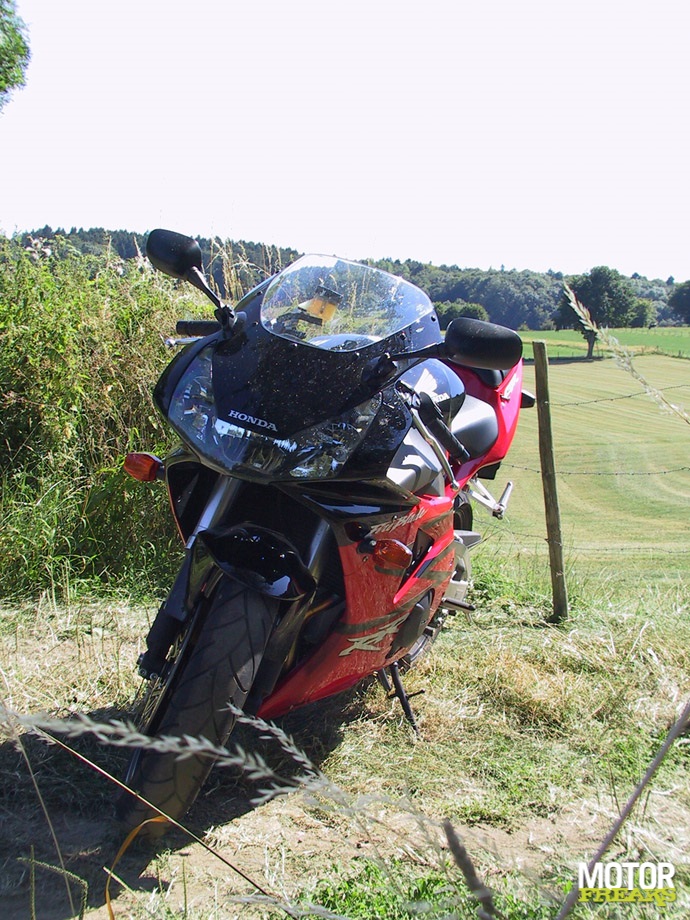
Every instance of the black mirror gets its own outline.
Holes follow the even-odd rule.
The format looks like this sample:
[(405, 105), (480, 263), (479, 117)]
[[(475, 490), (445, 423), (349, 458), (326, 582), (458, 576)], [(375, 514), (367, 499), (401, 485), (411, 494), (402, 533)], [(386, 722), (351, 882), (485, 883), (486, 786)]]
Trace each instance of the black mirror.
[(453, 319), (446, 330), (443, 350), (447, 359), (455, 363), (479, 369), (506, 370), (517, 364), (522, 355), (522, 341), (518, 334), (512, 330), (502, 326), (467, 317)]
[(205, 294), (218, 309), (222, 308), (221, 301), (209, 286), (203, 273), (202, 253), (198, 242), (192, 238), (176, 232), (157, 228), (149, 234), (146, 245), (146, 254), (155, 268), (175, 278), (187, 280)]
[(202, 272), (202, 256), (200, 247), (196, 240), (176, 232), (160, 229), (156, 229), (149, 234), (146, 245), (146, 254), (155, 268), (178, 279), (186, 279), (190, 270), (196, 269)]

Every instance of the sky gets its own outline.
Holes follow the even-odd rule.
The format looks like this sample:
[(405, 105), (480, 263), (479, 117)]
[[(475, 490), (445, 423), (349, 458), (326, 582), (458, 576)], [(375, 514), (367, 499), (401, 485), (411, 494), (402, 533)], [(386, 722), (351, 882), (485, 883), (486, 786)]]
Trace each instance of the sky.
[(350, 258), (397, 258), (470, 267), (582, 273), (600, 265), (653, 278), (690, 280), (690, 54), (690, 2), (683, 0), (234, 0), (15, 0), (27, 27), (32, 55), (24, 87), (0, 110), (0, 230), (6, 234), (41, 228), (101, 227), (142, 232), (161, 226), (191, 235), (260, 242)]

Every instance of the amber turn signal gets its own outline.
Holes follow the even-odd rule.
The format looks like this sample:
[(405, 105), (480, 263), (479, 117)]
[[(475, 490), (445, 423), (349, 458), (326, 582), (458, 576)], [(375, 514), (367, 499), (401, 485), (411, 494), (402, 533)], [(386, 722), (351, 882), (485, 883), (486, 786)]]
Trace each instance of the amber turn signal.
[(163, 468), (163, 464), (161, 460), (152, 454), (148, 453), (131, 452), (125, 458), (123, 466), (126, 472), (136, 480), (144, 482), (151, 482), (157, 479)]
[(372, 553), (372, 558), (376, 567), (386, 571), (405, 571), (411, 564), (413, 557), (412, 551), (405, 545), (397, 540), (377, 540)]

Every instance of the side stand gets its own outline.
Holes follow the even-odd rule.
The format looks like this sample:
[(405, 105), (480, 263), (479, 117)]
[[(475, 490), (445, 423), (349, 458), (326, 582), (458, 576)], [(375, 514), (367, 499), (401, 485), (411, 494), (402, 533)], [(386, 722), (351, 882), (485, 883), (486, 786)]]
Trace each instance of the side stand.
[[(404, 713), (418, 738), (420, 733), (410, 702), (411, 697), (407, 694), (403, 686), (398, 662), (393, 662), (388, 668), (386, 674), (386, 669), (382, 669), (377, 672), (377, 678), (383, 687), (389, 695), (397, 697), (402, 707)], [(392, 681), (392, 687), (387, 675), (389, 674)], [(418, 692), (423, 694), (423, 690)]]

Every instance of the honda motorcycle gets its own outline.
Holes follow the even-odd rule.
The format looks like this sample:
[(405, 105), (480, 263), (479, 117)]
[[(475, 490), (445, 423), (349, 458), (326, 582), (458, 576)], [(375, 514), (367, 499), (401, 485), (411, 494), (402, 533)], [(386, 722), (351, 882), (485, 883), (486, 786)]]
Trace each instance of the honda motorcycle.
[[(151, 628), (137, 666), (145, 681), (138, 714), (139, 730), (150, 736), (203, 737), (220, 746), (226, 743), (240, 710), (267, 720), (341, 692), (374, 674), (399, 697), (409, 720), (416, 723), (400, 677), (434, 639), (449, 613), (468, 606), (469, 551), (481, 538), (473, 529), (472, 498), (502, 517), (512, 485), (496, 501), (479, 479), (493, 479), (513, 439), (520, 408), (534, 401), (522, 391), (522, 340), (510, 329), (468, 318), (453, 319), (444, 335), (429, 297), (408, 281), (366, 265), (324, 256), (304, 256), (251, 291), (232, 310), (215, 295), (203, 275), (200, 247), (192, 238), (158, 229), (147, 238), (147, 255), (158, 270), (193, 283), (215, 303), (215, 321), (178, 322), (176, 344), (183, 345), (154, 388), (155, 403), (182, 443), (164, 461), (144, 452), (127, 455), (125, 469), (142, 481), (165, 480), (173, 514), (185, 548), (181, 569)], [(138, 795), (122, 792), (116, 805), (121, 822), (132, 828), (158, 812), (178, 820), (193, 803), (214, 762), (210, 755), (178, 756), (144, 748), (135, 750), (123, 782)]]

